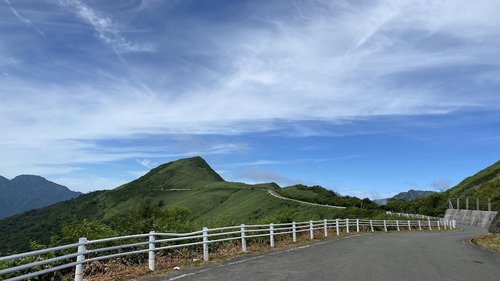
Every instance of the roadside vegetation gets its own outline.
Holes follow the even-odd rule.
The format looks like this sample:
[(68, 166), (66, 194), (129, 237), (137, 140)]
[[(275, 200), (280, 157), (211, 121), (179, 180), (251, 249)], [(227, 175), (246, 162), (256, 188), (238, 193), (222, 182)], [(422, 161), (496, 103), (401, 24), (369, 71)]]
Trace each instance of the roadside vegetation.
[(496, 233), (498, 234), (490, 234), (473, 238), (472, 241), (475, 244), (481, 247), (498, 252), (500, 253), (500, 234)]
[[(73, 243), (81, 237), (85, 237), (90, 240), (143, 233), (147, 233), (153, 229), (159, 232), (193, 232), (201, 228), (198, 224), (189, 221), (190, 211), (184, 208), (171, 208), (148, 201), (124, 213), (115, 213), (102, 220), (93, 220), (85, 219), (81, 221), (63, 225), (61, 234), (50, 236), (50, 243), (44, 244), (31, 242), (31, 250), (35, 250)], [(93, 262), (85, 265), (85, 280), (128, 280), (138, 276), (143, 276), (151, 273), (147, 268), (147, 254), (134, 254), (109, 260)], [(202, 245), (161, 251), (157, 252), (157, 269), (156, 274), (171, 270), (175, 267), (184, 268), (202, 264)], [(240, 239), (210, 244), (210, 263), (218, 262), (243, 255), (241, 251), (241, 244)], [(329, 213), (317, 214), (312, 217), (291, 208), (256, 221), (260, 224), (293, 222), (312, 219), (317, 220), (325, 218)], [(310, 243), (309, 232), (305, 231), (297, 235), (298, 243), (292, 243), (292, 234), (283, 234), (275, 236), (275, 248), (277, 249)], [(391, 218), (380, 211), (369, 212), (358, 208), (351, 208), (339, 211), (335, 210), (338, 218), (353, 218), (362, 215), (369, 215), (376, 219)], [(247, 238), (248, 254), (264, 252), (269, 250), (269, 237)], [(69, 268), (38, 277), (31, 280), (72, 280), (74, 268)], [(54, 253), (7, 262), (0, 263), (0, 269), (8, 268), (36, 261), (55, 257)], [(220, 217), (208, 224), (209, 227), (237, 225), (234, 219)], [(130, 243), (143, 242), (142, 237), (119, 242), (104, 242), (98, 246), (102, 247), (110, 247)], [(60, 262), (36, 268), (36, 270), (46, 269), (60, 265), (65, 262)], [(323, 239), (323, 229), (315, 230), (315, 240)], [(331, 228), (327, 231), (329, 237), (336, 237), (335, 229)], [(74, 253), (73, 249), (59, 252), (57, 256)], [(33, 270), (27, 269), (17, 273), (16, 275), (25, 274)], [(126, 249), (127, 252), (142, 249), (139, 247)], [(369, 231), (368, 227), (362, 226), (360, 231), (365, 232)], [(345, 230), (342, 226), (340, 234), (345, 235)], [(9, 278), (15, 275), (7, 275), (0, 278)], [(331, 209), (322, 207), (323, 210), (332, 211)], [(89, 251), (96, 246), (88, 246)], [(85, 258), (93, 258), (92, 253)], [(402, 226), (402, 232), (407, 230)]]
[(486, 168), (472, 176), (465, 179), (454, 187), (442, 192), (436, 193), (424, 198), (408, 201), (397, 199), (390, 199), (384, 208), (390, 210), (397, 212), (415, 213), (433, 216), (438, 216), (443, 215), (448, 207), (448, 199), (451, 198), (454, 206), (456, 202), (456, 198), (461, 198), (461, 208), (465, 208), (465, 198), (470, 197), (470, 208), (475, 210), (475, 202), (476, 198), (480, 199), (481, 210), (487, 210), (487, 206), (488, 198), (491, 198), (492, 210), (500, 210), (500, 160), (494, 164)]
[(275, 192), (285, 197), (308, 202), (326, 205), (336, 206), (355, 207), (362, 209), (380, 209), (378, 205), (369, 199), (367, 198), (361, 199), (356, 197), (348, 196), (341, 196), (337, 194), (333, 191), (327, 189), (320, 186), (308, 186), (300, 184), (286, 187), (280, 189), (276, 189)]

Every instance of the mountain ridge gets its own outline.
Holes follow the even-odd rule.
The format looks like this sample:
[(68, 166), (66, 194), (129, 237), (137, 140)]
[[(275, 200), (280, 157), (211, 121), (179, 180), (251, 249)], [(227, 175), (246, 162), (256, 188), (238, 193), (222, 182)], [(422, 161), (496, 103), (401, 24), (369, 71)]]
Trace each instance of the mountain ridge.
[(486, 211), (488, 198), (491, 198), (492, 206), (492, 210), (500, 210), (500, 161), (498, 161), (477, 172), (471, 176), (469, 176), (453, 187), (445, 191), (436, 193), (426, 197), (410, 201), (398, 200), (390, 200), (387, 204), (387, 209), (395, 211), (417, 213), (434, 216), (441, 215), (445, 212), (448, 207), (448, 199), (452, 199), (461, 198), (462, 200), (468, 197), (473, 200), (480, 198), (480, 208)]
[(380, 205), (386, 205), (389, 200), (394, 199), (398, 199), (402, 200), (409, 201), (417, 199), (424, 198), (433, 194), (437, 192), (434, 191), (422, 190), (409, 189), (411, 190), (401, 192), (391, 197), (387, 198), (375, 199), (374, 202)]
[(48, 180), (40, 176), (24, 174), (17, 176), (10, 180), (4, 177), (0, 177), (0, 218), (6, 217), (21, 213), (31, 209), (35, 209), (45, 207), (58, 202), (68, 200), (79, 196), (83, 193), (72, 191), (67, 187)]
[[(92, 192), (71, 200), (58, 203), (51, 206), (26, 212), (0, 221), (0, 253), (9, 253), (29, 250), (31, 240), (46, 245), (55, 237), (61, 237), (63, 226), (85, 221), (94, 221), (104, 224), (112, 224), (116, 215), (125, 214), (145, 204), (183, 210), (189, 213), (186, 221), (197, 227), (258, 222), (309, 219), (321, 219), (338, 216), (346, 216), (346, 210), (339, 210), (317, 206), (310, 206), (277, 198), (264, 191), (280, 189), (276, 183), (258, 184), (250, 184), (234, 182), (227, 182), (214, 171), (202, 157), (193, 157), (174, 161), (155, 167), (142, 177), (111, 190)], [(357, 214), (367, 211), (356, 208)], [(376, 210), (377, 214), (383, 214), (382, 210)]]

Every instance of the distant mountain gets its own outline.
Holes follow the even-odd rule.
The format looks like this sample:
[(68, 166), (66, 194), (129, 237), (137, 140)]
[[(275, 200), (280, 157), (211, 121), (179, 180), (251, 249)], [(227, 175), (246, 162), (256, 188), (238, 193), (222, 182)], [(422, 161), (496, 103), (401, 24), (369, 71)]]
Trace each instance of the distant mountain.
[(48, 206), (58, 202), (68, 200), (79, 196), (83, 193), (71, 191), (66, 187), (47, 180), (43, 177), (32, 175), (20, 175), (11, 180), (9, 180), (4, 177), (0, 176), (0, 218), (6, 217), (21, 213), (28, 210), (40, 208)]
[(372, 201), (367, 198), (361, 199), (356, 197), (348, 196), (342, 196), (331, 190), (325, 188), (318, 185), (312, 186), (308, 186), (300, 184), (291, 186), (285, 187), (276, 190), (277, 193), (285, 197), (307, 202), (325, 205), (337, 206), (341, 206), (358, 207), (366, 209), (372, 209), (377, 208), (376, 204)]
[(401, 192), (390, 198), (378, 199), (374, 200), (374, 202), (380, 205), (385, 205), (391, 199), (398, 199), (408, 201), (424, 198), (436, 193), (437, 192), (431, 191), (429, 191), (415, 190), (412, 189), (406, 192)]
[(392, 199), (396, 199), (409, 200), (413, 200), (417, 199), (424, 198), (433, 194), (437, 192), (433, 191), (430, 191), (414, 190), (412, 189), (407, 192), (402, 192), (392, 197)]
[(478, 172), (474, 175), (466, 178), (457, 185), (443, 192), (435, 193), (429, 196), (411, 201), (397, 200), (392, 200), (386, 204), (389, 210), (400, 211), (430, 215), (434, 216), (443, 215), (448, 207), (448, 198), (452, 199), (452, 203), (456, 204), (456, 197), (461, 198), (461, 208), (465, 207), (465, 198), (469, 197), (471, 201), (471, 207), (474, 208), (476, 198), (480, 198), (480, 208), (484, 211), (487, 207), (487, 202), (490, 197), (493, 210), (500, 210), (500, 161), (497, 161), (496, 163)]
[[(123, 214), (135, 210), (140, 206), (148, 202), (154, 206), (185, 209), (188, 213), (186, 222), (199, 228), (213, 225), (267, 222), (295, 220), (299, 221), (314, 218), (327, 218), (348, 216), (349, 210), (341, 210), (307, 205), (277, 198), (266, 191), (281, 189), (276, 183), (250, 184), (226, 181), (212, 169), (202, 157), (192, 157), (174, 161), (161, 165), (139, 178), (112, 190), (98, 191), (86, 194), (74, 199), (0, 220), (0, 256), (7, 253), (30, 250), (30, 240), (47, 245), (55, 235), (61, 237), (63, 226), (80, 222), (84, 220), (95, 221), (113, 227), (115, 214)], [(320, 193), (337, 200), (345, 199), (318, 187), (308, 188), (304, 187), (300, 188), (296, 186), (285, 190), (313, 197)], [(363, 202), (354, 203), (355, 198), (345, 198), (349, 200), (334, 203), (345, 203), (347, 207), (358, 206)], [(355, 209), (356, 215), (366, 217), (377, 212)]]

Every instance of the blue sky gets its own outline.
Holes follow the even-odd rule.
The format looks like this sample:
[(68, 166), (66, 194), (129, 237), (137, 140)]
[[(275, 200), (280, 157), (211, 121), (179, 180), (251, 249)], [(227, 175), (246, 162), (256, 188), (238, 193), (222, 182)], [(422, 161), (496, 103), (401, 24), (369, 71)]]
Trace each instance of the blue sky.
[(318, 184), (345, 194), (374, 198), (386, 197), (411, 188), (438, 190), (453, 184), (500, 159), (500, 140), (500, 1), (438, 1), (270, 1), (134, 0), (112, 1), (66, 0), (27, 1), (0, 0), (0, 20), (0, 174), (10, 178), (20, 174), (38, 174), (79, 191), (112, 188), (138, 177), (156, 165), (183, 157), (202, 155), (225, 179), (234, 181)]

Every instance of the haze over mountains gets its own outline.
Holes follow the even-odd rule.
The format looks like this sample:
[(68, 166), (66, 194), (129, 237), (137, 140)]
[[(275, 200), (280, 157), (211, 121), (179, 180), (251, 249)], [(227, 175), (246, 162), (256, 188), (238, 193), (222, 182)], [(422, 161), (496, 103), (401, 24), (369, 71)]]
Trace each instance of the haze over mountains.
[(33, 175), (21, 175), (9, 180), (4, 177), (0, 176), (0, 218), (6, 217), (21, 213), (28, 210), (40, 208), (48, 206), (58, 202), (68, 200), (79, 196), (83, 193), (73, 191), (62, 185), (49, 181), (42, 177)]

